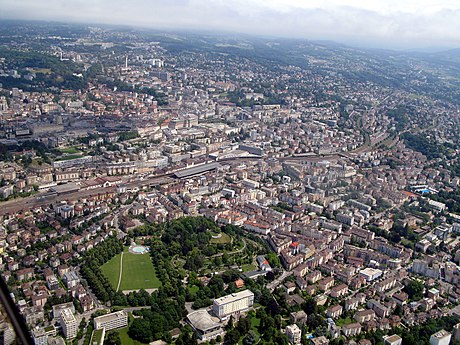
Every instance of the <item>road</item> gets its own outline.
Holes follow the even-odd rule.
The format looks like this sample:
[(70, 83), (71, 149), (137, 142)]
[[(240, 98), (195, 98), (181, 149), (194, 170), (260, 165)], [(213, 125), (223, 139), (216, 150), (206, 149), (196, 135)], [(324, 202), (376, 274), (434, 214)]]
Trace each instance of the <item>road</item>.
[[(20, 211), (33, 209), (34, 208), (48, 205), (71, 199), (76, 200), (93, 197), (103, 194), (116, 192), (116, 187), (104, 187), (87, 190), (81, 190), (63, 194), (53, 195), (46, 198), (38, 200), (37, 195), (19, 199), (15, 199), (0, 203), (0, 216), (16, 213)], [(147, 178), (132, 176), (126, 176), (122, 178), (124, 185), (129, 189), (141, 189), (145, 187), (160, 185), (169, 183), (177, 179), (172, 173), (155, 175)], [(346, 151), (343, 153), (339, 153), (319, 155), (309, 155), (280, 157), (275, 159), (281, 162), (292, 161), (315, 162), (326, 160), (337, 160), (343, 158), (349, 158)], [(270, 159), (270, 157), (242, 157), (238, 158), (223, 159), (218, 162), (232, 161), (230, 162), (244, 162), (256, 160), (263, 160)], [(349, 153), (361, 153), (373, 149), (374, 145), (364, 145)]]
[(124, 252), (121, 252), (120, 261), (120, 269), (119, 278), (116, 291), (117, 293), (119, 290), (122, 278), (123, 268), (123, 258)]
[[(244, 251), (247, 245), (246, 241), (243, 237), (242, 242), (243, 240), (243, 246), (242, 248), (235, 251), (229, 252), (225, 254), (229, 255), (232, 255)], [(226, 253), (217, 253), (219, 254), (212, 255), (211, 258), (218, 257), (223, 255)]]
[(267, 289), (268, 289), (272, 292), (283, 282), (285, 278), (293, 274), (293, 271), (284, 271), (283, 269), (283, 272), (280, 277), (277, 278), (273, 281), (268, 284), (267, 285)]

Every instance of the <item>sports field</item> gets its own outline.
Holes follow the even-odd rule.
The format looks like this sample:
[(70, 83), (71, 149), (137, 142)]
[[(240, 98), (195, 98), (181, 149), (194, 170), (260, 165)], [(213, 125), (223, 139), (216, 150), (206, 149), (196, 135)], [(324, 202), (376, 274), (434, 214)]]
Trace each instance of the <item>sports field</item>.
[(119, 284), (120, 272), (121, 254), (118, 254), (102, 266), (102, 271), (109, 280), (116, 291), (118, 286), (120, 291), (127, 290), (149, 289), (161, 287), (161, 282), (157, 277), (149, 254), (135, 254), (128, 252), (128, 247), (123, 251), (121, 280)]

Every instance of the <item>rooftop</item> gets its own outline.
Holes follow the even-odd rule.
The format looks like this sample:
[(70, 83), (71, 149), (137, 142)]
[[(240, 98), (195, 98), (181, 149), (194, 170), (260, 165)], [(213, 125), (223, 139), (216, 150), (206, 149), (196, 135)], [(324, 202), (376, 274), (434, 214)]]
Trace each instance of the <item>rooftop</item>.
[(220, 327), (220, 325), (217, 318), (211, 316), (206, 310), (202, 309), (202, 310), (193, 311), (187, 315), (187, 318), (192, 326), (196, 329), (202, 331), (204, 331), (218, 327)]
[(214, 304), (221, 305), (219, 304), (224, 304), (233, 302), (244, 298), (252, 297), (255, 295), (249, 290), (245, 290), (240, 292), (221, 297), (214, 300)]

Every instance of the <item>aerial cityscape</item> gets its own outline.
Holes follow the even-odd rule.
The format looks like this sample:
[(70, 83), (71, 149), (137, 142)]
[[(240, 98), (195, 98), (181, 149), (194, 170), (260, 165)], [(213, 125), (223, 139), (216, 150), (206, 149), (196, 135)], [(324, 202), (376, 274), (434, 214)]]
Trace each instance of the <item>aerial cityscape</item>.
[[(330, 41), (124, 26), (0, 19), (0, 272), (35, 344), (114, 345), (212, 344), (373, 345), (460, 345), (460, 50), (415, 51), (360, 48)], [(16, 344), (15, 331), (4, 308), (0, 308), (0, 338), (3, 344)]]

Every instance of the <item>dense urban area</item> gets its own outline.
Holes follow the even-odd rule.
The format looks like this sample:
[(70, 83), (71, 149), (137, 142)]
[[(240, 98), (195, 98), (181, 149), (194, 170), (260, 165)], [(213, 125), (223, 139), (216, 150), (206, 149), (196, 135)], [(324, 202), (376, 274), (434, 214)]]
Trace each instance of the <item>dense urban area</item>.
[[(36, 344), (112, 345), (175, 344), (251, 344), (371, 345), (460, 344), (460, 134), (460, 55), (458, 51), (428, 54), (356, 49), (336, 44), (296, 40), (165, 32), (117, 27), (4, 21), (0, 25), (0, 270)], [(0, 319), (0, 332), (4, 345), (14, 342), (14, 331), (4, 312)]]

